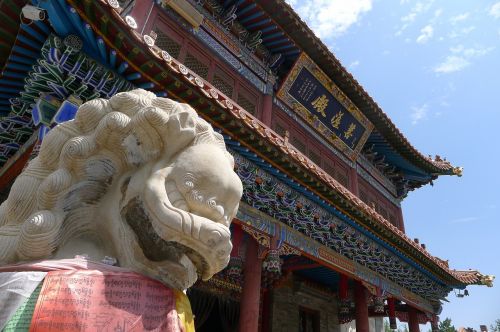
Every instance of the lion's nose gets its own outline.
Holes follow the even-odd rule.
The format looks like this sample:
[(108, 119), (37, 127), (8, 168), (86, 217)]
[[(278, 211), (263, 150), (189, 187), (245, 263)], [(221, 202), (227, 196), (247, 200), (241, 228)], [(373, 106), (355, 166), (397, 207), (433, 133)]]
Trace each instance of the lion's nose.
[(200, 229), (200, 240), (208, 246), (213, 250), (217, 252), (217, 255), (223, 254), (221, 255), (229, 254), (231, 248), (231, 244), (230, 240), (231, 238), (229, 230), (224, 226), (216, 223), (212, 223)]
[(217, 213), (221, 216), (219, 217), (224, 217), (224, 209), (221, 205), (217, 205), (216, 208)]

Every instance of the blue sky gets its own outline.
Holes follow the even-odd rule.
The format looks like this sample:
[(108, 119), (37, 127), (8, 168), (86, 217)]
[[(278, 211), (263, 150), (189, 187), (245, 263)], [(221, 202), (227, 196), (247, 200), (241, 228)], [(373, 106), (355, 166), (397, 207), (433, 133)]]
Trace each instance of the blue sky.
[(496, 143), (500, 128), (500, 2), (472, 0), (468, 1), (351, 0), (288, 0), (310, 26), (390, 117), (417, 149), (423, 153), (445, 157), (455, 165), (464, 167), (464, 177), (442, 177), (434, 183), (409, 194), (403, 204), (403, 208), (407, 234), (412, 238), (419, 238), (433, 255), (449, 260), (450, 266), (459, 269), (478, 269), (483, 273), (499, 276), (494, 288), (469, 286), (470, 297), (458, 298), (451, 292), (440, 318), (450, 317), (455, 327), (468, 326), (479, 329), (479, 324), (491, 324), (496, 319), (500, 319), (500, 228), (497, 216), (500, 210), (500, 150)]

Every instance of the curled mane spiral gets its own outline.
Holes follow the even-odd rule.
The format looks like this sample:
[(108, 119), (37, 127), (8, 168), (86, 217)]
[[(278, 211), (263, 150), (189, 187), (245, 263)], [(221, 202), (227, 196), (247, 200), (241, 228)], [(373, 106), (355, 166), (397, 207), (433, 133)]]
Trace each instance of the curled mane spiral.
[(165, 98), (160, 98), (149, 92), (140, 89), (115, 95), (109, 100), (97, 99), (87, 102), (80, 107), (74, 120), (55, 126), (44, 139), (38, 156), (32, 160), (24, 171), (15, 181), (7, 199), (0, 207), (0, 264), (50, 257), (58, 247), (77, 233), (92, 231), (94, 211), (117, 177), (161, 156), (167, 156), (171, 158), (190, 146), (198, 144), (214, 144), (222, 149), (233, 166), (235, 162), (226, 150), (222, 136), (214, 131), (208, 123), (199, 117), (191, 107)]

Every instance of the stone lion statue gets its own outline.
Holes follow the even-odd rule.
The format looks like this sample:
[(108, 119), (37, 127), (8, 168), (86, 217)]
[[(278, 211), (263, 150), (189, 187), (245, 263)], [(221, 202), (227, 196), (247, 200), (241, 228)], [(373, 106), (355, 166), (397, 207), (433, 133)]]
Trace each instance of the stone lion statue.
[(115, 257), (121, 266), (153, 277), (174, 288), (186, 289), (199, 278), (207, 279), (228, 265), (231, 247), (229, 226), (237, 211), (242, 192), (242, 183), (234, 171), (234, 160), (227, 151), (222, 137), (188, 105), (161, 98), (141, 89), (117, 94), (108, 100), (100, 99), (91, 100), (80, 107), (75, 119), (57, 126), (44, 139), (39, 154), (16, 180), (12, 187), (8, 198), (0, 207), (0, 264), (4, 264), (50, 258), (72, 258), (76, 255), (86, 254), (90, 259), (100, 260), (105, 256)]

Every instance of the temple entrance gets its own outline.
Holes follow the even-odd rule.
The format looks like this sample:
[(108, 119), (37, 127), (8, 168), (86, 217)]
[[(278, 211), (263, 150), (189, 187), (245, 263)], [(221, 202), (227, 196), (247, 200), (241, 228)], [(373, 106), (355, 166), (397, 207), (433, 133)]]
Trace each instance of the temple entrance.
[(195, 317), (195, 325), (196, 331), (203, 332), (221, 331), (224, 332), (235, 332), (238, 330), (239, 310), (239, 302), (225, 297), (221, 294), (214, 294), (196, 289), (191, 289), (187, 292), (191, 305), (192, 311)]

